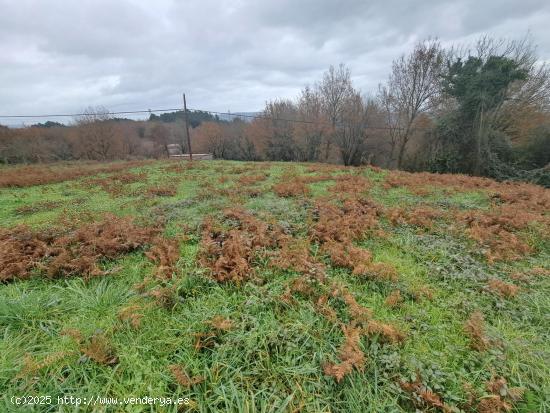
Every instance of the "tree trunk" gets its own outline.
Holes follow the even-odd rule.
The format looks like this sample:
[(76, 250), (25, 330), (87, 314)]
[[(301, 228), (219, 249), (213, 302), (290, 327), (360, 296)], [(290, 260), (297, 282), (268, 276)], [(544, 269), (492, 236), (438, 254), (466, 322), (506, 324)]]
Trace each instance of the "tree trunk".
[(324, 158), (325, 162), (328, 162), (328, 160), (330, 153), (331, 144), (329, 136), (327, 136), (327, 138), (325, 148), (325, 153)]
[(402, 142), (400, 146), (398, 155), (397, 164), (397, 169), (401, 169), (402, 163), (403, 158), (405, 149), (406, 142)]
[(474, 159), (474, 163), (473, 174), (477, 176), (481, 176), (481, 168), (482, 146), (482, 142), (484, 133), (483, 105), (480, 112), (480, 119), (479, 128), (476, 141), (476, 151)]
[(407, 130), (405, 134), (403, 136), (399, 146), (399, 149), (397, 161), (397, 169), (401, 169), (405, 152), (406, 146), (408, 142), (409, 136), (409, 131)]

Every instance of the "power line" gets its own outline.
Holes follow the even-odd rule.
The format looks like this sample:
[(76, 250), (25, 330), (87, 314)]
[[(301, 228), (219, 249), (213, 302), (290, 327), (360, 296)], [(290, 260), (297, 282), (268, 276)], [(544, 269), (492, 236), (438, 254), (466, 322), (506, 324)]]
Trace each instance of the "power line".
[(296, 119), (277, 118), (261, 114), (256, 115), (252, 115), (241, 113), (222, 112), (206, 110), (196, 109), (188, 109), (190, 110), (199, 111), (217, 115), (231, 116), (240, 118), (241, 117), (245, 118), (262, 119), (270, 120), (291, 122), (311, 124), (330, 124), (329, 122), (319, 121), (312, 121)]
[[(332, 126), (332, 123), (325, 121), (310, 121), (306, 120), (296, 119), (277, 118), (262, 114), (254, 115), (243, 114), (239, 113), (223, 112), (214, 111), (198, 109), (193, 109), (189, 108), (188, 110), (199, 111), (219, 115), (224, 115), (228, 116), (250, 118), (257, 119), (261, 119), (285, 122), (289, 122), (320, 125), (328, 125)], [(400, 127), (373, 126), (367, 125), (364, 129), (391, 130), (396, 130), (407, 129)], [(424, 130), (430, 128), (420, 127), (415, 127), (410, 129), (419, 130)], [(345, 123), (337, 123), (336, 126), (345, 126)]]
[[(45, 118), (74, 117), (89, 116), (97, 115), (98, 116), (105, 116), (154, 113), (177, 112), (182, 112), (182, 108), (168, 108), (166, 109), (154, 109), (127, 111), (111, 111), (100, 113), (83, 113), (61, 114), (20, 115), (0, 115), (0, 119), (22, 119)], [(255, 115), (240, 113), (223, 112), (192, 108), (188, 108), (188, 112), (199, 112), (208, 113), (214, 115), (219, 115), (236, 117), (240, 118), (261, 119), (274, 121), (300, 123), (303, 124), (326, 125), (332, 126), (332, 123), (324, 121), (314, 121), (302, 119), (291, 119), (274, 117), (263, 114), (259, 114)], [(366, 125), (364, 129), (387, 130), (405, 129), (399, 127), (377, 126)], [(413, 128), (416, 130), (427, 129), (425, 128)]]
[(96, 113), (84, 113), (62, 114), (52, 114), (30, 115), (0, 115), (0, 118), (44, 118), (67, 117), (89, 116), (94, 115), (110, 115), (133, 114), (153, 113), (164, 112), (168, 112), (181, 111), (181, 108), (172, 108), (168, 109), (153, 109), (130, 111), (123, 111)]

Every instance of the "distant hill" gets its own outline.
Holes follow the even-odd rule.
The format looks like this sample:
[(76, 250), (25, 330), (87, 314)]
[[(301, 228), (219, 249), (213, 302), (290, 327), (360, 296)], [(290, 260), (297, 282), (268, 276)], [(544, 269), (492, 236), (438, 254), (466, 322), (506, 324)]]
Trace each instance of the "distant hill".
[[(194, 128), (198, 126), (203, 122), (212, 121), (218, 121), (220, 120), (217, 115), (213, 115), (209, 112), (201, 111), (192, 111), (188, 110), (188, 117), (190, 126)], [(159, 115), (151, 114), (148, 121), (159, 121), (168, 123), (173, 122), (184, 119), (184, 110), (179, 111), (163, 113)]]
[[(190, 126), (194, 128), (201, 124), (203, 122), (213, 121), (224, 122), (231, 122), (237, 119), (248, 122), (252, 120), (256, 116), (262, 113), (260, 112), (243, 112), (227, 113), (213, 114), (209, 112), (197, 110), (196, 111), (188, 110), (188, 114)], [(158, 115), (154, 114), (150, 114), (149, 121), (174, 122), (184, 118), (184, 110), (181, 111), (169, 112)]]
[(47, 128), (60, 127), (66, 127), (66, 125), (65, 124), (53, 121), (47, 121), (44, 123), (39, 123), (31, 125), (31, 127)]
[(220, 120), (230, 122), (236, 119), (240, 119), (240, 120), (248, 122), (252, 121), (255, 117), (261, 115), (262, 112), (234, 112), (236, 113), (220, 114), (217, 115)]

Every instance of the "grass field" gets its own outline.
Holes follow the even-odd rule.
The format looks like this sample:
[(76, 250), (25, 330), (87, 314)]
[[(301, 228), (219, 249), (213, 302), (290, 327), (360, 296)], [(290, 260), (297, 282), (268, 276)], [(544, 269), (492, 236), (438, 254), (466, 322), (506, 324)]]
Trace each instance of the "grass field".
[[(63, 165), (0, 168), (0, 411), (86, 411), (363, 412), (440, 411), (451, 412), (550, 412), (550, 190), (525, 184), (502, 184), (479, 178), (391, 172), (370, 168), (349, 168), (317, 164), (249, 163), (221, 161), (184, 163), (162, 161), (106, 164)], [(181, 405), (57, 405), (57, 396), (88, 397), (187, 397), (189, 402)], [(11, 396), (51, 396), (53, 403), (21, 407), (12, 403)]]

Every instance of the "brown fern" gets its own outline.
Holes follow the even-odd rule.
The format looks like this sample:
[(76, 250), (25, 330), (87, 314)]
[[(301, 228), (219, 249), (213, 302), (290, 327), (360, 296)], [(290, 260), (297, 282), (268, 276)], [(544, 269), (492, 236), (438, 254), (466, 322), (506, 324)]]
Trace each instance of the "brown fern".
[(337, 382), (341, 381), (345, 375), (351, 373), (354, 368), (360, 371), (364, 370), (365, 357), (363, 352), (360, 347), (361, 331), (359, 328), (351, 326), (342, 325), (342, 329), (344, 336), (344, 342), (339, 351), (339, 363), (326, 363), (323, 368), (325, 375), (331, 376), (335, 378)]
[(485, 326), (484, 317), (482, 313), (477, 311), (472, 313), (469, 318), (466, 322), (464, 328), (466, 333), (469, 337), (471, 341), (471, 347), (478, 351), (483, 351), (487, 350), (490, 345), (490, 341), (485, 334)]
[(511, 298), (517, 294), (519, 287), (513, 284), (504, 282), (504, 281), (494, 278), (489, 280), (487, 287), (489, 288), (489, 290), (504, 298)]
[(175, 379), (179, 385), (185, 388), (189, 388), (195, 385), (202, 383), (206, 379), (202, 376), (189, 376), (182, 366), (173, 364), (168, 367), (172, 374)]

